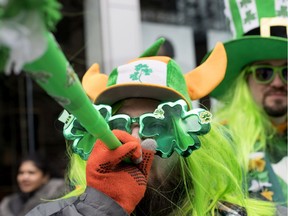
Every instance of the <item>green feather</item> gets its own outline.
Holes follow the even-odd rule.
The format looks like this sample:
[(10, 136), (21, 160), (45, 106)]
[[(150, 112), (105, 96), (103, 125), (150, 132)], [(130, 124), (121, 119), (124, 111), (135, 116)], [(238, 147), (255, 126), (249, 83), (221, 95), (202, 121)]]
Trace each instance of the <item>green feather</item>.
[(44, 22), (47, 29), (48, 30), (55, 30), (55, 27), (58, 22), (62, 17), (60, 11), (61, 7), (62, 7), (60, 3), (56, 0), (9, 0), (7, 4), (5, 5), (1, 5), (0, 8), (0, 20), (4, 20), (16, 16), (22, 11), (39, 11), (42, 17)]

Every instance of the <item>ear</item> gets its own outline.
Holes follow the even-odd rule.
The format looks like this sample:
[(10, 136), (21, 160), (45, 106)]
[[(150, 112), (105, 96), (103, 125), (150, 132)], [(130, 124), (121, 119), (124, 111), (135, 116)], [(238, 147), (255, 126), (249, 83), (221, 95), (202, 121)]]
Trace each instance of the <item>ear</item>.
[(100, 72), (99, 65), (97, 64), (93, 64), (84, 75), (82, 79), (82, 85), (86, 93), (91, 100), (91, 101), (95, 101), (96, 97), (105, 89), (108, 81), (108, 76), (105, 74), (101, 74)]
[(203, 97), (207, 95), (218, 86), (223, 79), (224, 79), (227, 65), (227, 58), (225, 49), (222, 43), (218, 42), (215, 47), (213, 51), (206, 61), (199, 66), (193, 70), (185, 74), (185, 78), (188, 90), (189, 95), (192, 100), (195, 100)]

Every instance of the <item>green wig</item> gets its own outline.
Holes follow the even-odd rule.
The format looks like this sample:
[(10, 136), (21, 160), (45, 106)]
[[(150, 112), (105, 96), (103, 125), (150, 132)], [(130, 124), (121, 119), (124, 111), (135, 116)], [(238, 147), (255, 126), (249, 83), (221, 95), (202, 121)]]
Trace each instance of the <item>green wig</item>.
[[(201, 142), (201, 148), (193, 153), (187, 158), (179, 156), (180, 175), (176, 177), (170, 176), (180, 183), (184, 186), (176, 189), (178, 194), (180, 194), (178, 203), (171, 201), (172, 209), (170, 215), (191, 215), (195, 216), (216, 215), (215, 211), (221, 202), (226, 202), (235, 204), (245, 208), (249, 216), (257, 215), (270, 216), (274, 215), (274, 204), (258, 200), (249, 199), (247, 193), (242, 187), (242, 176), (243, 171), (237, 159), (235, 150), (231, 144), (232, 141), (226, 127), (219, 124), (213, 123), (210, 132), (204, 136), (200, 136)], [(86, 180), (85, 176), (86, 164), (79, 156), (70, 152), (71, 162), (67, 175), (69, 180), (73, 185), (75, 189), (63, 198), (67, 198), (79, 195), (83, 193), (86, 187)], [(167, 197), (163, 194), (163, 199), (171, 199)], [(159, 200), (155, 200), (157, 203)]]
[(265, 145), (266, 141), (274, 135), (276, 131), (273, 126), (268, 117), (265, 113), (263, 109), (258, 106), (253, 99), (248, 87), (246, 74), (242, 71), (236, 80), (233, 86), (226, 94), (221, 101), (220, 106), (215, 108), (214, 117), (215, 119), (220, 122), (227, 125), (232, 133), (236, 143), (238, 155), (239, 155), (240, 163), (245, 165), (245, 168), (248, 168), (249, 156), (250, 152), (255, 152), (260, 150), (264, 151), (266, 147)]

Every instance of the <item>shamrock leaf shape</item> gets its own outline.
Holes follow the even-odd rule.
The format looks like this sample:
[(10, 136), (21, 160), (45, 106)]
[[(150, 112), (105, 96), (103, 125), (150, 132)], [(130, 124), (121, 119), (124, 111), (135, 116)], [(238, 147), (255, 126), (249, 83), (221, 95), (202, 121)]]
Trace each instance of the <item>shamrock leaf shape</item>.
[[(72, 141), (72, 145), (71, 147), (73, 152), (79, 155), (83, 160), (87, 160), (93, 148), (95, 142), (97, 138), (89, 133), (87, 131), (72, 114), (68, 114), (68, 115), (64, 121), (63, 135), (67, 140)], [(97, 109), (103, 117), (104, 118), (107, 123), (109, 121), (108, 120), (111, 116), (111, 107), (106, 105), (93, 105), (95, 109)], [(62, 115), (67, 115), (67, 110), (66, 113), (64, 111), (59, 118), (60, 119)]]
[(140, 134), (145, 138), (154, 138), (157, 142), (157, 154), (164, 158), (170, 157), (173, 153), (175, 151), (182, 156), (186, 157), (190, 155), (193, 151), (199, 149), (201, 144), (198, 136), (203, 135), (209, 132), (210, 128), (210, 123), (212, 115), (207, 111), (200, 108), (188, 111), (187, 105), (184, 100), (177, 100), (179, 101), (164, 103), (160, 104), (153, 114), (146, 114), (142, 119), (140, 123)]
[[(175, 150), (181, 156), (186, 157), (199, 148), (201, 144), (198, 136), (208, 133), (210, 129), (211, 113), (205, 110), (200, 108), (188, 111), (187, 103), (183, 100), (179, 100), (175, 102), (161, 103), (153, 113), (147, 113), (141, 116), (139, 121), (140, 127), (139, 133), (141, 138), (152, 138), (156, 140), (157, 144), (157, 154), (163, 158), (169, 158)], [(73, 141), (72, 146), (73, 152), (79, 155), (82, 159), (87, 160), (91, 152), (97, 138), (88, 133), (82, 125), (77, 120), (71, 113), (64, 122), (65, 123), (63, 131), (64, 137), (68, 140)], [(95, 109), (97, 109), (104, 118), (106, 122), (110, 124), (114, 119), (111, 115), (111, 107), (106, 105), (94, 105)], [(128, 131), (127, 130), (126, 126), (129, 121), (130, 117), (125, 115), (126, 119), (120, 114), (117, 117), (117, 124), (111, 127)], [(118, 118), (121, 115), (122, 118)]]
[(139, 80), (137, 81), (142, 82), (141, 80), (141, 76), (143, 75), (148, 76), (153, 72), (151, 68), (146, 64), (139, 64), (135, 66), (135, 72), (129, 76), (133, 80)]

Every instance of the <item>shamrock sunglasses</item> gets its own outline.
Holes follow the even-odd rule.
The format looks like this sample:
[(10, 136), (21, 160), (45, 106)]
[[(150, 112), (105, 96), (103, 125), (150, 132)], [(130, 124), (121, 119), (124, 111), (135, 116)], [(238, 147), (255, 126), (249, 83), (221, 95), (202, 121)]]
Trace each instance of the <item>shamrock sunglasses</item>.
[(283, 66), (279, 66), (261, 65), (250, 65), (245, 68), (246, 73), (252, 73), (254, 78), (258, 83), (265, 84), (271, 83), (274, 79), (277, 73), (278, 73), (283, 83), (287, 84), (287, 65)]
[[(118, 129), (131, 133), (131, 125), (134, 123), (138, 123), (140, 128), (139, 131), (139, 135), (141, 139), (151, 138), (156, 140), (157, 144), (156, 153), (163, 158), (169, 158), (175, 150), (182, 157), (187, 157), (195, 150), (199, 148), (201, 144), (198, 136), (208, 133), (210, 129), (210, 122), (212, 117), (211, 113), (203, 109), (199, 108), (187, 111), (188, 109), (186, 102), (183, 100), (179, 100), (175, 102), (161, 103), (153, 113), (146, 113), (136, 118), (132, 118), (125, 114), (117, 114), (112, 116), (112, 107), (105, 105), (94, 105), (95, 109), (97, 109), (103, 117), (109, 126), (111, 130)], [(63, 134), (65, 138), (72, 141), (72, 148), (73, 152), (79, 155), (82, 159), (87, 160), (97, 139), (87, 132), (81, 125), (76, 118), (64, 110), (59, 118), (64, 115), (68, 116), (64, 122)]]

